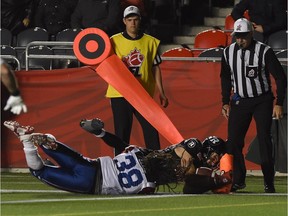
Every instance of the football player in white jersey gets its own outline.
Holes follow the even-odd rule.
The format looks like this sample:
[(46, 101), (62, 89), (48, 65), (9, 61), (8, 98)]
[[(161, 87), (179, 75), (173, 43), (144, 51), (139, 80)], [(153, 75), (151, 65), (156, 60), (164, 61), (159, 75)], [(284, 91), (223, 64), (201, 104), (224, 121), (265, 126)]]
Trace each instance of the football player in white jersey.
[[(34, 133), (34, 128), (30, 126), (21, 126), (18, 122), (12, 121), (5, 121), (4, 125), (12, 131), (19, 138), (23, 145), (27, 164), (32, 174), (40, 180), (45, 183), (59, 189), (76, 193), (95, 194), (139, 194), (143, 193), (148, 194), (154, 193), (156, 186), (172, 183), (184, 182), (187, 177), (195, 174), (195, 170), (202, 165), (202, 155), (201, 151), (202, 145), (198, 139), (192, 138), (185, 140), (178, 144), (172, 145), (162, 150), (151, 150), (126, 144), (114, 135), (104, 130), (104, 123), (99, 119), (82, 120), (79, 125), (85, 130), (103, 139), (106, 143), (112, 147), (121, 149), (124, 152), (113, 158), (106, 156), (93, 159), (85, 157), (61, 142), (57, 141), (54, 135), (38, 133)], [(220, 187), (231, 180), (225, 176), (216, 175), (210, 176), (205, 176), (206, 181), (205, 190), (197, 190), (197, 193), (202, 193), (208, 190)], [(46, 154), (57, 162), (57, 166), (49, 165), (45, 164), (38, 153), (37, 146), (39, 146)], [(195, 186), (189, 180), (189, 185), (185, 184), (186, 191), (183, 193), (195, 193), (189, 188)]]

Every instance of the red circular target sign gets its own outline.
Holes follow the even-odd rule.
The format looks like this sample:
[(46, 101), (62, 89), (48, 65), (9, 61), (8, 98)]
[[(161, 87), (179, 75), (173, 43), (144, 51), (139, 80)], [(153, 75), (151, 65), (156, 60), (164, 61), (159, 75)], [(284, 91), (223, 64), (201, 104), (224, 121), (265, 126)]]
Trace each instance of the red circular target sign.
[(96, 65), (100, 63), (104, 60), (111, 55), (111, 44), (109, 36), (102, 30), (97, 28), (89, 28), (82, 30), (75, 38), (73, 46), (74, 53), (78, 60), (85, 64), (90, 65)]

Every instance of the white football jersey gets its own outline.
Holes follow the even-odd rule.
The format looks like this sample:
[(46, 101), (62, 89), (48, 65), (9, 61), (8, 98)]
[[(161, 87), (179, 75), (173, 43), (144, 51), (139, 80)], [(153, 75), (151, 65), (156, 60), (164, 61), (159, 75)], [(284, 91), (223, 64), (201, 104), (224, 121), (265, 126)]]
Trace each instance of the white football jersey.
[(136, 194), (149, 185), (146, 178), (145, 173), (134, 152), (140, 151), (136, 148), (133, 148), (132, 151), (120, 154), (113, 158), (109, 157), (99, 157), (101, 165), (102, 175), (103, 179), (102, 190), (101, 194)]

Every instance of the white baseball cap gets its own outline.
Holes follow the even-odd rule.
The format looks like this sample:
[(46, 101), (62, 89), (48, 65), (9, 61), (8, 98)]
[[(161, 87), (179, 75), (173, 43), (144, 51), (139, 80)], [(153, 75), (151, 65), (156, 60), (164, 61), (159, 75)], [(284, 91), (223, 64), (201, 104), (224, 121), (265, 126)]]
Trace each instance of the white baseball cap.
[(231, 35), (234, 35), (240, 33), (248, 33), (252, 31), (253, 31), (252, 23), (248, 20), (245, 18), (241, 18), (237, 20), (236, 20), (234, 24), (234, 30)]
[(140, 9), (139, 11), (138, 7), (134, 6), (130, 6), (128, 7), (124, 10), (123, 17), (125, 18), (129, 15), (134, 14), (140, 16), (141, 16), (140, 13)]

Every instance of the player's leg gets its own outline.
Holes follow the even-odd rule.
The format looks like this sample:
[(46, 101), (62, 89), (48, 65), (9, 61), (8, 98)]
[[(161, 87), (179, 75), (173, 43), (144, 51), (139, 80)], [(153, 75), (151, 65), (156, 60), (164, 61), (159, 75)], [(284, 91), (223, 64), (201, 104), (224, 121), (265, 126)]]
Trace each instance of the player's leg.
[(144, 137), (146, 148), (154, 150), (158, 150), (160, 149), (160, 145), (159, 134), (157, 130), (142, 116), (139, 112), (135, 110), (135, 115), (140, 124), (141, 125)]
[(104, 124), (101, 119), (95, 118), (96, 119), (89, 120), (83, 119), (85, 120), (81, 120), (80, 125), (83, 129), (93, 134), (97, 137), (99, 137), (107, 144), (112, 147), (116, 149), (117, 152), (122, 152), (128, 145), (126, 142), (122, 141), (119, 137), (104, 130)]
[(86, 157), (83, 157), (83, 155), (66, 145), (56, 140), (56, 139), (53, 135), (49, 134), (42, 134), (38, 133), (40, 134), (32, 134), (30, 139), (32, 143), (33, 143), (41, 148), (48, 156), (52, 158), (63, 168), (68, 169), (72, 169), (79, 164), (85, 164), (89, 165), (95, 161), (91, 159)]
[(23, 148), (25, 155), (26, 160), (28, 167), (29, 167), (36, 170), (41, 169), (44, 165), (43, 161), (39, 154), (38, 153), (37, 147), (31, 141), (31, 134), (33, 134), (34, 130), (35, 129), (31, 126), (23, 126), (18, 123), (19, 122), (13, 121), (6, 121), (5, 120), (4, 125), (5, 126), (9, 129), (19, 138), (22, 143), (24, 148)]
[(82, 164), (80, 163), (74, 166), (72, 170), (61, 167), (51, 166), (45, 166), (39, 170), (30, 169), (31, 174), (33, 175), (43, 182), (49, 185), (59, 189), (71, 192), (82, 193), (93, 194), (95, 193), (95, 189), (96, 175), (98, 175), (97, 166), (92, 166), (88, 164)]
[[(26, 160), (32, 174), (42, 181), (54, 187), (64, 190), (83, 193), (94, 193), (94, 189), (96, 170), (98, 165), (96, 161), (90, 161), (85, 159), (78, 153), (64, 145), (56, 141), (55, 136), (43, 134), (34, 133), (34, 128), (30, 126), (21, 126), (18, 122), (12, 121), (7, 121), (3, 124), (12, 131), (20, 140), (23, 143)], [(60, 167), (52, 166), (46, 166), (43, 162), (41, 157), (39, 156), (37, 148), (35, 145), (39, 145), (42, 149), (58, 163), (59, 163)]]
[(40, 146), (46, 154), (52, 158), (60, 165), (59, 167), (53, 166), (47, 166), (39, 170), (31, 170), (31, 173), (42, 181), (50, 185), (60, 189), (72, 192), (85, 193), (94, 193), (94, 188), (96, 172), (96, 169), (98, 165), (97, 161), (85, 157), (81, 154), (69, 147), (57, 141), (52, 135), (46, 134), (32, 134), (31, 141), (36, 145)]

